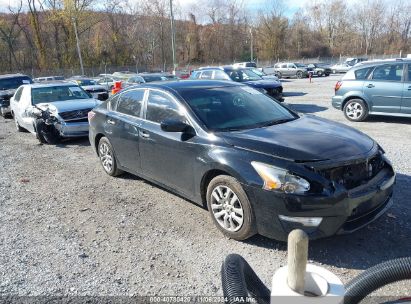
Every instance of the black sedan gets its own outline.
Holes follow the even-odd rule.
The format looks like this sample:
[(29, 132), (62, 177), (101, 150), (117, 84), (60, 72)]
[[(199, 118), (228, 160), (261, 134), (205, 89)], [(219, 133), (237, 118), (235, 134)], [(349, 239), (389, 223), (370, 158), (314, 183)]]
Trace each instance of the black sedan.
[(113, 177), (125, 171), (130, 172), (172, 191), (200, 205), (207, 207), (216, 226), (228, 237), (243, 240), (257, 233), (280, 240), (285, 240), (289, 231), (295, 228), (303, 228), (313, 239), (353, 231), (366, 225), (381, 215), (391, 205), (395, 174), (383, 151), (375, 141), (355, 129), (314, 116), (299, 115), (257, 90), (245, 85), (224, 81), (207, 81), (189, 80), (147, 84), (128, 88), (115, 95), (89, 113), (91, 145), (95, 148), (105, 172)]

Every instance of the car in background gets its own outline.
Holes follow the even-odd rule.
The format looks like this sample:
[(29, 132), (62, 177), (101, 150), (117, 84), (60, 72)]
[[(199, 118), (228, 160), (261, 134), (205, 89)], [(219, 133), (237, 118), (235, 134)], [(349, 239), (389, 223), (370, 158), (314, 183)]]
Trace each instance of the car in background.
[(111, 91), (113, 88), (115, 84), (115, 82), (120, 81), (122, 80), (118, 78), (109, 74), (106, 75), (101, 77), (95, 80), (97, 84), (103, 86), (107, 91)]
[(300, 79), (303, 78), (308, 77), (308, 68), (305, 64), (289, 62), (281, 62), (283, 63), (278, 63), (274, 65), (276, 75), (279, 78), (295, 77)]
[(29, 84), (33, 82), (30, 77), (22, 74), (7, 74), (3, 75), (0, 75), (0, 112), (1, 116), (6, 117), (10, 116), (11, 112), (10, 103), (10, 99), (14, 94), (19, 87), (24, 84)]
[(240, 63), (235, 63), (234, 62), (233, 67), (240, 68), (246, 68), (248, 67), (257, 68), (257, 66), (255, 62), (238, 62)]
[(35, 119), (31, 114), (35, 106), (44, 109), (48, 108), (53, 115), (58, 119), (58, 123), (56, 127), (61, 137), (72, 137), (87, 136), (89, 129), (88, 118), (88, 113), (101, 102), (93, 98), (79, 86), (73, 83), (65, 82), (59, 83), (44, 83), (25, 84), (19, 87), (11, 99), (11, 109), (15, 122), (17, 131), (27, 130), (36, 135), (35, 124)]
[(131, 77), (137, 75), (137, 73), (129, 71), (122, 71), (118, 72), (115, 72), (111, 75), (119, 79), (124, 81), (125, 80), (126, 80)]
[(353, 66), (361, 62), (368, 61), (368, 58), (362, 57), (356, 57), (352, 58), (347, 58), (345, 62), (347, 64), (351, 66)]
[(192, 72), (190, 79), (209, 80), (220, 80), (233, 81), (243, 83), (249, 86), (257, 89), (281, 102), (284, 101), (283, 94), (283, 89), (282, 85), (280, 81), (264, 79), (259, 76), (252, 71), (248, 68), (236, 68), (232, 66), (226, 66), (224, 67), (207, 67), (201, 68)]
[(325, 76), (329, 76), (330, 75), (332, 71), (329, 65), (325, 64), (317, 63), (312, 63), (307, 65), (308, 69), (315, 75), (319, 77)]
[(330, 67), (333, 74), (341, 73), (345, 73), (353, 67), (351, 66), (346, 63), (338, 63), (336, 64), (335, 64)]
[(67, 80), (78, 85), (81, 87), (94, 98), (97, 99), (101, 100), (105, 100), (109, 97), (108, 90), (105, 86), (98, 84), (97, 81), (91, 78), (75, 77), (71, 78)]
[(250, 70), (259, 76), (264, 79), (270, 80), (279, 81), (279, 78), (275, 75), (273, 74), (269, 75), (265, 73), (262, 69), (254, 68), (249, 68)]
[(124, 89), (90, 112), (90, 143), (96, 152), (105, 173), (114, 177), (126, 171), (139, 176), (202, 206), (207, 207), (211, 218), (215, 225), (225, 236), (238, 240), (244, 240), (257, 233), (285, 242), (289, 232), (295, 229), (303, 229), (312, 239), (353, 232), (381, 216), (391, 206), (395, 174), (382, 149), (373, 139), (353, 128), (311, 115), (299, 115), (257, 90), (246, 85), (230, 81), (211, 81), (188, 80), (145, 84)]
[(34, 82), (46, 82), (57, 81), (61, 81), (65, 79), (65, 77), (63, 76), (48, 76), (44, 77), (38, 77), (33, 79)]
[(364, 62), (350, 69), (335, 86), (335, 95), (332, 99), (332, 103), (333, 107), (343, 111), (346, 118), (351, 121), (363, 121), (370, 115), (377, 115), (396, 116), (411, 117), (411, 59), (395, 59), (389, 61), (385, 60), (379, 61)]

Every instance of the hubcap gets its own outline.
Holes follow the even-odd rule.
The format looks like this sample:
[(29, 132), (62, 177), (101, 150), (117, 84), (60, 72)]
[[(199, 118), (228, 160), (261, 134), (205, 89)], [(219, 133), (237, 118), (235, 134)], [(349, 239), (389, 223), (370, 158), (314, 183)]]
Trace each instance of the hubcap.
[(218, 186), (212, 191), (211, 204), (212, 212), (215, 218), (221, 227), (228, 231), (235, 232), (239, 230), (242, 226), (244, 218), (243, 215), (243, 209), (240, 201), (237, 196), (229, 187), (225, 186)]
[(347, 116), (353, 119), (357, 119), (362, 116), (364, 110), (361, 104), (357, 102), (352, 102), (347, 106), (346, 111)]
[(103, 167), (107, 172), (111, 172), (113, 168), (113, 159), (112, 152), (110, 148), (107, 143), (101, 143), (99, 149), (99, 154), (101, 162)]

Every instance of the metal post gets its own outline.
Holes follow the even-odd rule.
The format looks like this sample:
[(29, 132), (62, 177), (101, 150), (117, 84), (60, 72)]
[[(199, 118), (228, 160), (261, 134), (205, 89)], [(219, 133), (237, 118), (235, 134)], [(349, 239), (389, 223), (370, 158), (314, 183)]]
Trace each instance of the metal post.
[(175, 76), (176, 63), (175, 52), (176, 54), (175, 47), (175, 31), (174, 24), (173, 7), (172, 0), (170, 0), (170, 6), (171, 24), (171, 31), (172, 49), (173, 69), (173, 73)]
[(251, 38), (250, 43), (250, 61), (253, 62), (253, 37), (252, 28), (250, 28), (250, 34)]
[(78, 33), (77, 31), (76, 18), (72, 17), (75, 32), (77, 48), (77, 50), (79, 58), (81, 70), (81, 74), (84, 75), (84, 68), (82, 59), (80, 46), (79, 41)]

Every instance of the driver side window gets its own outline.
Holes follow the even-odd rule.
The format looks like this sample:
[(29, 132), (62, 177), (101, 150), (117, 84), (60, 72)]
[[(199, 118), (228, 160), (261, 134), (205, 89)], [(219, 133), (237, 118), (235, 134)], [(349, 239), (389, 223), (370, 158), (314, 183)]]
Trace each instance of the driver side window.
[(20, 87), (16, 92), (14, 96), (14, 101), (18, 103), (20, 100), (22, 95), (23, 89), (23, 87)]
[(186, 118), (179, 105), (166, 94), (158, 91), (154, 91), (150, 90), (149, 96), (147, 102), (146, 119), (153, 122), (157, 123), (161, 123), (163, 121), (167, 119), (178, 119), (176, 120), (186, 121)]

